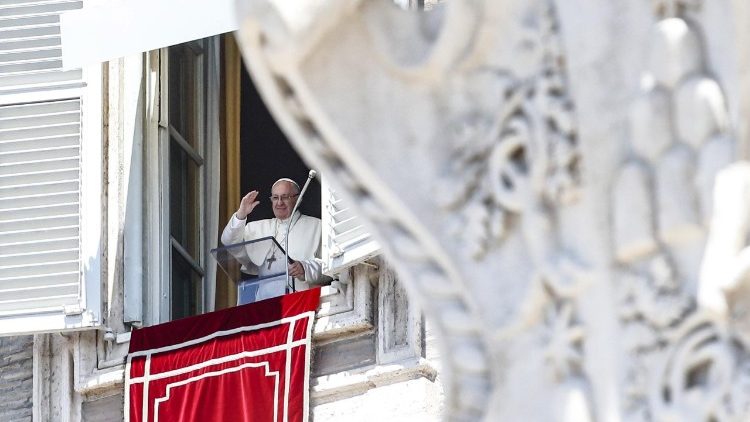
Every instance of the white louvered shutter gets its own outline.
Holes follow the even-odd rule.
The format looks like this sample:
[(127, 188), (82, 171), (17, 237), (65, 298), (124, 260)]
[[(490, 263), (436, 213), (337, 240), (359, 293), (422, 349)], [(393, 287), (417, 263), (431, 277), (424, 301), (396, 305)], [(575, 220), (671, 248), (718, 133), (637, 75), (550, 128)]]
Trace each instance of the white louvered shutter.
[[(0, 0), (0, 94), (3, 104), (57, 97), (61, 97), (62, 92), (50, 92), (76, 89), (82, 86), (82, 69), (62, 70), (61, 46), (59, 16), (61, 12), (82, 8), (82, 1), (62, 0)], [(63, 95), (71, 95), (68, 91)]]
[(322, 213), (323, 241), (322, 252), (324, 264), (324, 272), (328, 275), (333, 275), (347, 268), (362, 262), (380, 253), (380, 247), (363, 226), (354, 212), (326, 181), (322, 178), (322, 190), (323, 208)]
[[(84, 274), (98, 267), (98, 257), (82, 251), (82, 184), (83, 164), (82, 143), (82, 100), (85, 90), (81, 69), (62, 70), (59, 28), (59, 14), (64, 11), (83, 7), (81, 1), (66, 1), (0, 0), (0, 335), (82, 328), (95, 325), (99, 319), (99, 299), (85, 295), (99, 296), (98, 287), (87, 291)], [(97, 280), (91, 280), (91, 285), (98, 286)], [(89, 206), (100, 207), (100, 202)]]

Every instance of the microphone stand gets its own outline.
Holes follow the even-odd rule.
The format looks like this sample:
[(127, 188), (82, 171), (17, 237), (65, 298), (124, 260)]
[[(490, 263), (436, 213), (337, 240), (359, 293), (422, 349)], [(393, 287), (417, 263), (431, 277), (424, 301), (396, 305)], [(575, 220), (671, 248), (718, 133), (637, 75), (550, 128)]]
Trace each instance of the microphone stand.
[(289, 266), (292, 262), (289, 257), (289, 237), (292, 224), (292, 220), (296, 211), (301, 203), (307, 188), (311, 180), (316, 176), (317, 172), (311, 169), (308, 174), (308, 177), (302, 189), (290, 215), (290, 219), (287, 228), (284, 247), (287, 265), (286, 270), (287, 286), (287, 290), (291, 287), (291, 292), (296, 292), (296, 287), (293, 279), (290, 280), (289, 271)]

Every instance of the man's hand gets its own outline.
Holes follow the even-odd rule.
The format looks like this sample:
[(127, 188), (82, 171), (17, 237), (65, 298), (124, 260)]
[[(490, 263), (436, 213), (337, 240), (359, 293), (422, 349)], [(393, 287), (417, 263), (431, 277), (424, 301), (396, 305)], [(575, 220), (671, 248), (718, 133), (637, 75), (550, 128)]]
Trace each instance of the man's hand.
[(244, 196), (241, 200), (240, 205), (236, 213), (236, 217), (241, 220), (245, 219), (259, 203), (256, 199), (258, 195), (258, 190), (253, 190)]
[(293, 263), (289, 264), (288, 269), (289, 275), (295, 278), (300, 278), (298, 279), (304, 280), (305, 273), (302, 264), (298, 261), (294, 261)]

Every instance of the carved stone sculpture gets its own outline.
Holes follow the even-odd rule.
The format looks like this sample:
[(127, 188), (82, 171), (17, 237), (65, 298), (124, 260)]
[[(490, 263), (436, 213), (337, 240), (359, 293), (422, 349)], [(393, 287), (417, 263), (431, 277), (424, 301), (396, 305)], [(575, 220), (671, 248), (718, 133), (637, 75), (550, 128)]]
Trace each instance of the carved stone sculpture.
[[(627, 2), (472, 0), (443, 2), (427, 13), (409, 13), (386, 1), (287, 2), (280, 0), (240, 0), (240, 44), (248, 66), (267, 104), (302, 156), (348, 198), (384, 248), (386, 257), (440, 335), (447, 420), (523, 420), (730, 421), (750, 418), (750, 342), (746, 246), (750, 217), (746, 211), (750, 173), (743, 167), (724, 173), (739, 156), (748, 107), (738, 94), (749, 59), (724, 41), (742, 42), (749, 12), (738, 1), (650, 0)], [(728, 186), (714, 196), (718, 173)]]

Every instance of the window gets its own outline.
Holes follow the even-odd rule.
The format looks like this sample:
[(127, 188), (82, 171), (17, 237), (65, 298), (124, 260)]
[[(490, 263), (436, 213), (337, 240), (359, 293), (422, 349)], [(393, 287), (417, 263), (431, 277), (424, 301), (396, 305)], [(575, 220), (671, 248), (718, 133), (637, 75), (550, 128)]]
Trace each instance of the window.
[[(215, 36), (148, 52), (144, 57), (143, 100), (137, 99), (144, 117), (142, 163), (132, 166), (143, 179), (136, 182), (143, 190), (128, 200), (137, 212), (127, 213), (126, 219), (132, 215), (136, 234), (126, 232), (125, 244), (124, 321), (132, 325), (153, 325), (214, 310), (216, 266), (210, 260), (208, 251), (217, 245), (220, 167), (219, 163), (222, 139), (219, 130), (219, 102), (220, 98), (219, 75), (219, 37)], [(126, 260), (129, 250), (135, 259)]]
[[(211, 85), (211, 77), (220, 59), (215, 50), (220, 37), (210, 38), (186, 43), (149, 53), (145, 69), (158, 69), (158, 72), (147, 72), (147, 86), (157, 85), (149, 98), (158, 98), (157, 117), (145, 117), (156, 132), (146, 136), (144, 177), (145, 242), (144, 266), (146, 273), (143, 286), (146, 305), (142, 323), (149, 325), (213, 310), (214, 305), (219, 307), (234, 306), (236, 285), (220, 278), (219, 292), (211, 291), (215, 286), (216, 268), (208, 252), (215, 245), (219, 232), (236, 208), (243, 190), (238, 184), (241, 172), (255, 156), (249, 148), (241, 149), (238, 134), (240, 127), (250, 143), (264, 142), (269, 136), (267, 119), (254, 126), (243, 126), (240, 116), (263, 120), (268, 113), (256, 90), (240, 88), (239, 78), (227, 78), (223, 87)], [(309, 194), (305, 203), (322, 211), (324, 224), (323, 242), (325, 269), (328, 274), (334, 275), (379, 253), (379, 248), (364, 230), (342, 200), (326, 185), (322, 197), (322, 204)], [(228, 104), (231, 92), (256, 98), (240, 113), (238, 104)], [(275, 157), (291, 147), (283, 138), (283, 142), (270, 143), (264, 157)], [(137, 301), (128, 301), (127, 297), (140, 297), (141, 293), (127, 294), (131, 283), (126, 283), (125, 315), (138, 315), (140, 311), (130, 312), (130, 305), (138, 305)], [(218, 115), (221, 101), (228, 101), (224, 104), (223, 137), (210, 131), (219, 125)], [(329, 289), (324, 300), (340, 300), (335, 289)], [(271, 182), (263, 184), (254, 176), (252, 187), (270, 186)], [(220, 169), (217, 162), (222, 153), (226, 154), (224, 166)], [(225, 191), (223, 200), (218, 196), (219, 182)], [(300, 162), (300, 173), (307, 175), (307, 170)], [(137, 316), (127, 322), (138, 323), (141, 319)], [(272, 179), (290, 174), (270, 175)], [(238, 192), (231, 194), (233, 182)]]
[(168, 272), (169, 310), (170, 319), (176, 319), (204, 312), (205, 275), (206, 261), (204, 225), (205, 213), (205, 103), (205, 40), (185, 43), (165, 49), (162, 59), (162, 103), (160, 130), (160, 139), (167, 152), (164, 191), (169, 198), (164, 217), (169, 229), (166, 268)]

